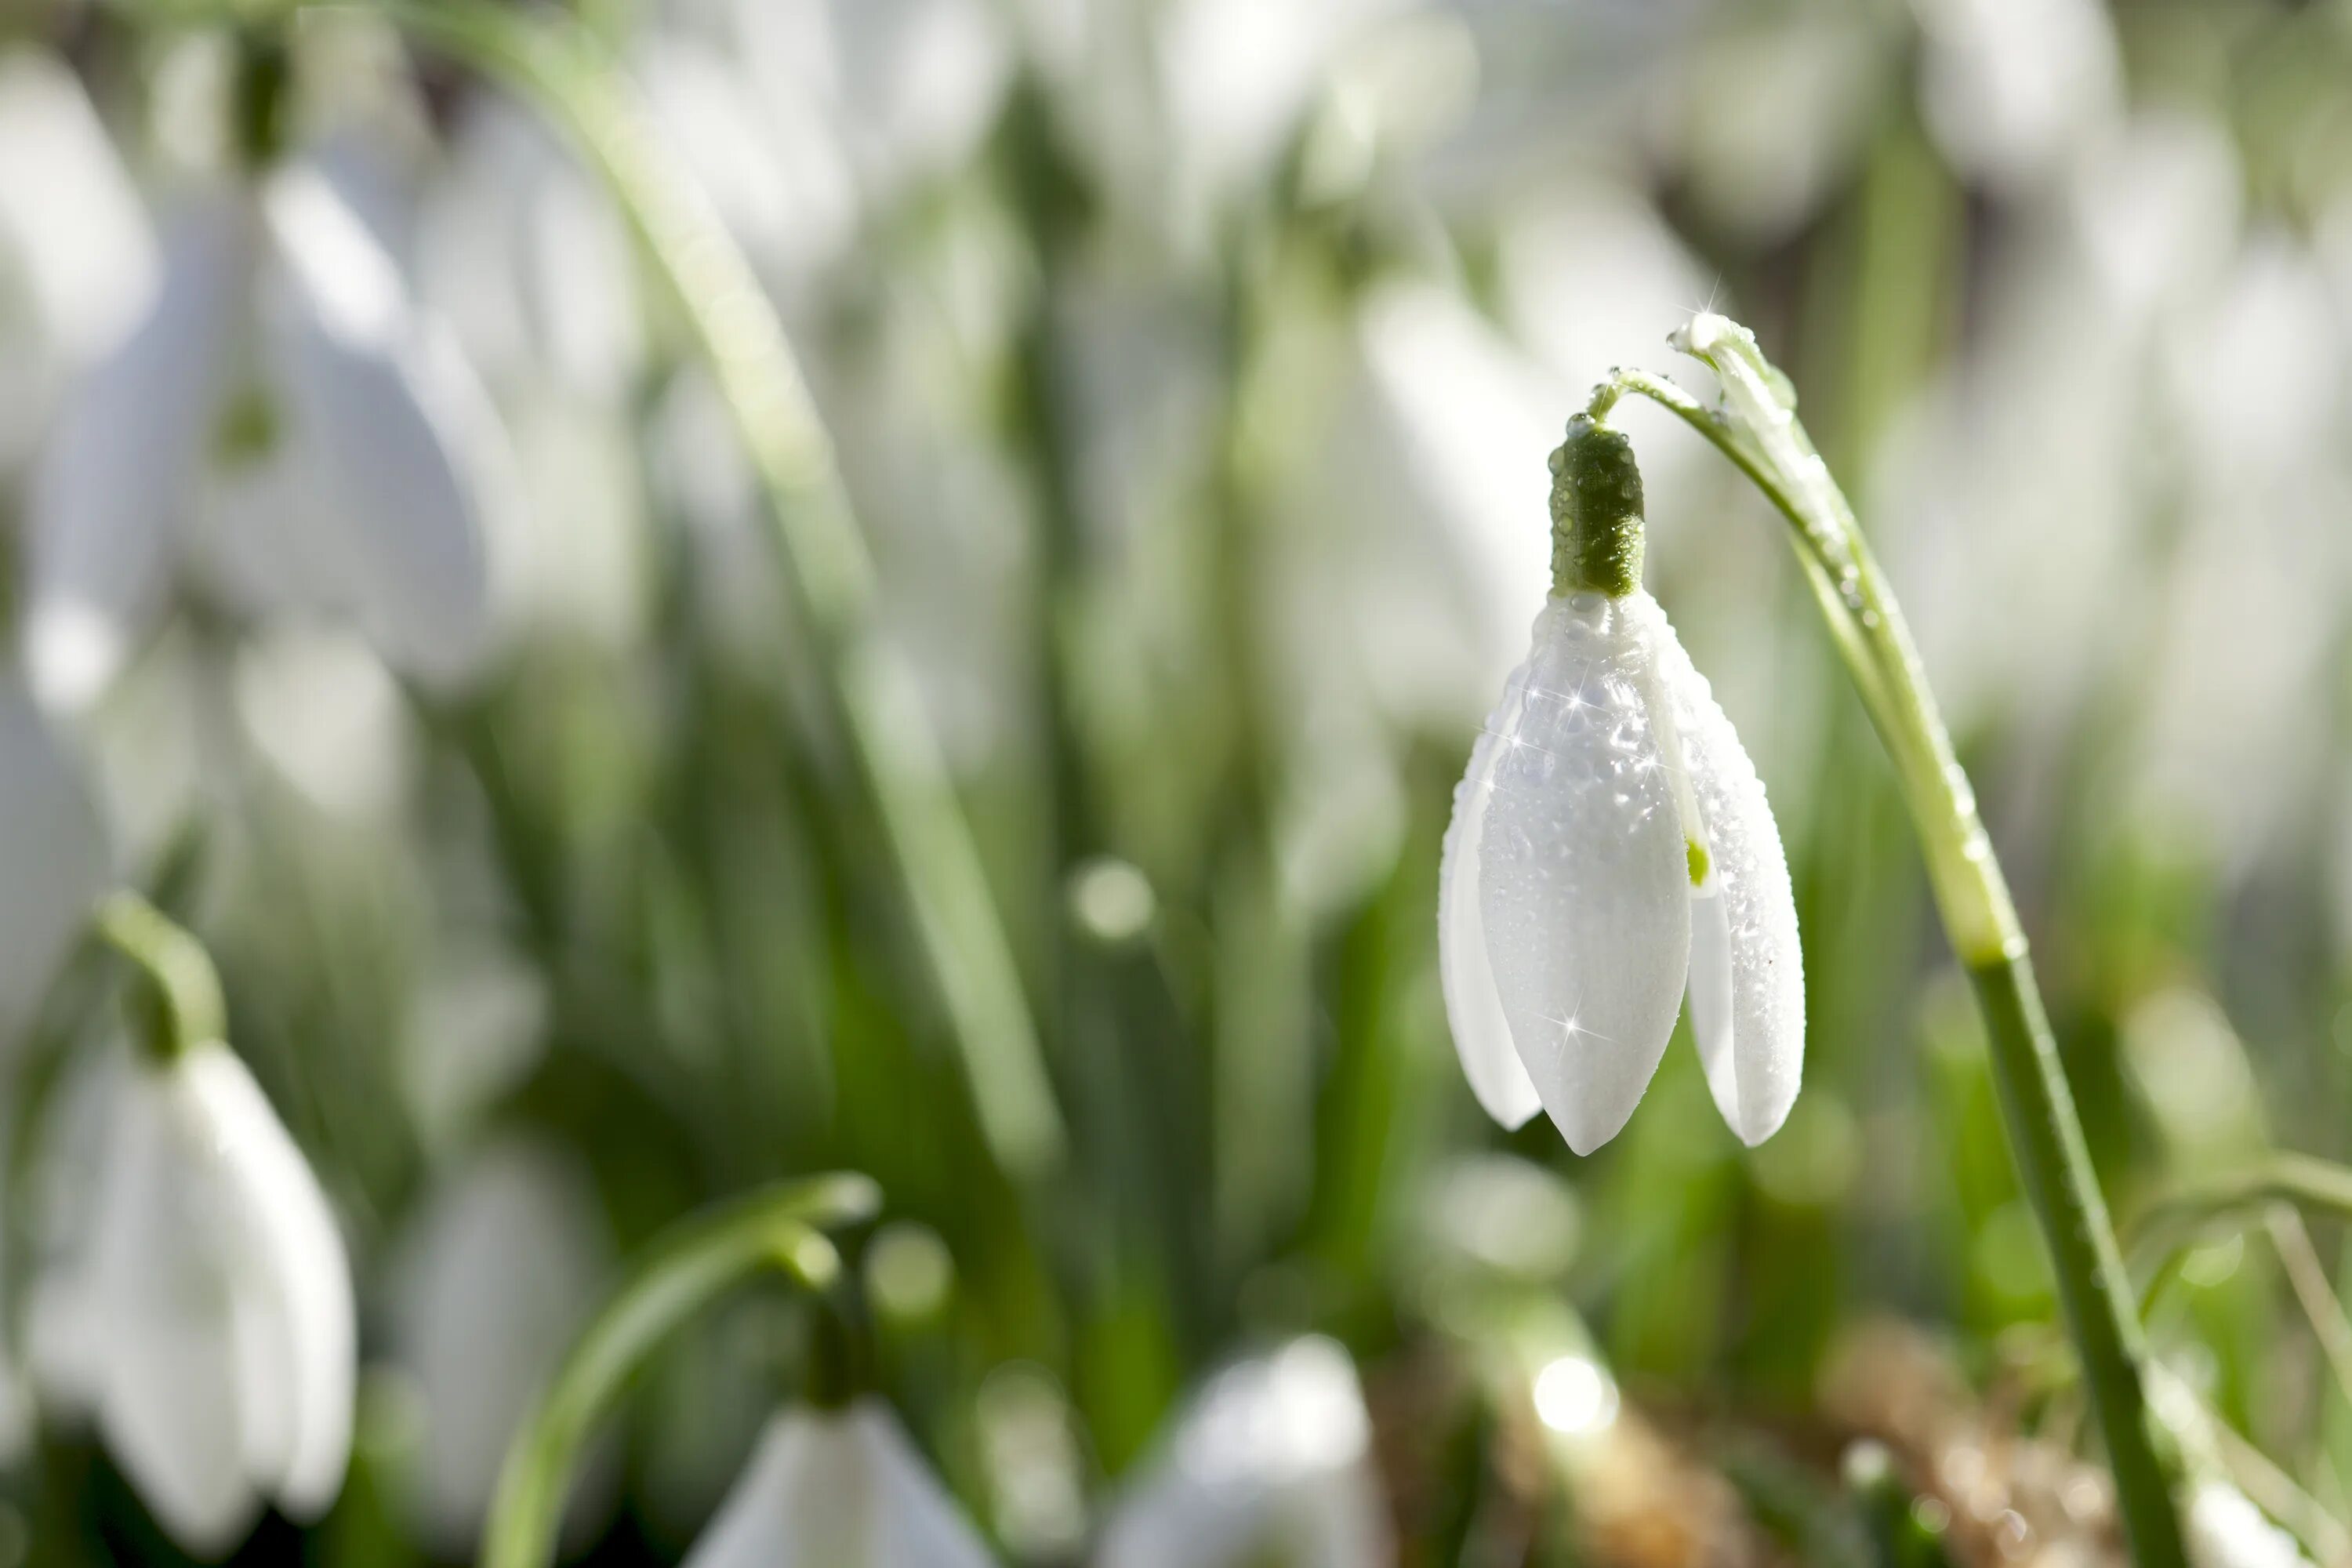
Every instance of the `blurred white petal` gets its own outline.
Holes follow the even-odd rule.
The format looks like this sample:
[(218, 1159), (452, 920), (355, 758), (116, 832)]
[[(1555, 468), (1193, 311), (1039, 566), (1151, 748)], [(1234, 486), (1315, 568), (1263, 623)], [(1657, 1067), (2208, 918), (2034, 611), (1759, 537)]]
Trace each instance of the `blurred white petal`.
[(159, 261), (145, 214), (129, 176), (77, 75), (59, 60), (20, 47), (0, 58), (0, 235), (29, 293), (46, 335), (70, 361), (79, 361), (118, 341), (153, 290)]
[(1265, 5), (1256, 0), (1184, 0), (1156, 14), (1155, 52), (1165, 124), (1160, 132), (1177, 170), (1179, 222), (1188, 228), (1234, 195), (1257, 187), (1271, 175), (1276, 160), (1297, 136), (1341, 49), (1373, 20), (1398, 8), (1397, 0), (1298, 0), (1287, 5)]
[(1939, 145), (1956, 167), (1997, 184), (2022, 184), (2047, 173), (2092, 128), (2115, 113), (2121, 100), (2121, 61), (2112, 23), (2099, 0), (1916, 0), (1924, 43), (1920, 68), (1921, 109)]
[[(990, 128), (1011, 77), (1014, 58), (997, 7), (982, 0), (831, 0), (824, 5), (840, 62), (834, 110), (849, 151), (867, 185), (884, 196), (914, 174), (948, 173), (971, 156)], [(791, 8), (770, 0), (742, 0), (754, 71), (772, 57), (760, 46), (771, 35), (761, 22)]]
[(256, 744), (283, 777), (322, 812), (354, 821), (383, 820), (404, 795), (411, 739), (405, 709), (396, 682), (364, 641), (349, 633), (325, 629), (292, 628), (265, 632), (238, 651), (235, 678), (236, 710)]
[(1528, 625), (1544, 598), (1545, 456), (1559, 440), (1554, 415), (1571, 402), (1566, 391), (1515, 351), (1457, 297), (1438, 289), (1415, 286), (1383, 289), (1363, 306), (1360, 347), (1370, 402), (1367, 423), (1344, 435), (1332, 455), (1333, 483), (1347, 486), (1340, 513), (1363, 524), (1339, 550), (1390, 548), (1387, 593), (1356, 597), (1358, 637), (1349, 647), (1393, 711), (1403, 717), (1458, 717), (1486, 692), (1522, 652), (1510, 628)]
[(220, 1555), (248, 1530), (262, 1504), (244, 1451), (236, 1321), (225, 1196), (205, 1168), (202, 1130), (163, 1079), (137, 1069), (125, 1078), (97, 1223), (94, 1345), (101, 1369), (97, 1416), (109, 1449), (159, 1521), (184, 1548), (202, 1558)]
[[(460, 1558), (472, 1549), (489, 1505), (501, 1458), (529, 1403), (566, 1349), (609, 1268), (610, 1244), (593, 1188), (566, 1152), (519, 1136), (491, 1145), (472, 1157), (432, 1199), (398, 1250), (393, 1292), (396, 1358), (414, 1376), (423, 1402), (423, 1440), (406, 1477), (411, 1500), (436, 1551)], [(597, 1488), (575, 1480), (571, 1514), (597, 1507)]]
[(638, 77), (664, 129), (726, 223), (774, 284), (793, 284), (838, 258), (854, 232), (859, 208), (856, 182), (833, 129), (807, 92), (761, 93), (734, 61), (689, 38), (660, 38), (647, 45), (637, 63)]
[(49, 980), (84, 928), (97, 899), (104, 892), (110, 866), (107, 840), (86, 777), (21, 687), (0, 674), (0, 1045), (4, 1045), (37, 1008)]
[(1785, 16), (1742, 8), (1721, 8), (1738, 19), (1679, 52), (1681, 148), (1694, 199), (1706, 217), (1738, 231), (1749, 243), (1768, 244), (1785, 237), (1814, 213), (1857, 161), (1891, 86), (1888, 79), (1896, 50), (1885, 30), (1853, 16), (1819, 11)]
[(1392, 1560), (1395, 1548), (1370, 1449), (1370, 1425), (1353, 1366), (1343, 1349), (1327, 1339), (1296, 1340), (1274, 1354), (1236, 1363), (1215, 1374), (1177, 1418), (1176, 1426), (1116, 1506), (1092, 1560), (1102, 1568), (1243, 1568), (1270, 1559), (1307, 1568), (1355, 1568)]
[(2193, 1568), (2311, 1568), (2293, 1536), (2269, 1521), (2243, 1493), (2225, 1482), (2207, 1480), (2194, 1488), (2187, 1512), (2186, 1544)]
[(2225, 129), (2200, 114), (2177, 110), (2141, 113), (2086, 147), (2073, 174), (2071, 203), (2074, 221), (2106, 296), (2127, 315), (2146, 311), (2161, 302), (2196, 297), (2215, 283), (2236, 247), (2242, 197), (2238, 153)]
[(195, 1047), (174, 1068), (229, 1209), (241, 1423), (247, 1472), (291, 1516), (307, 1521), (323, 1511), (340, 1489), (351, 1447), (356, 1346), (355, 1310), (349, 1266), (336, 1220), (309, 1165), (244, 1066), (226, 1047)]
[(290, 432), (309, 451), (326, 490), (310, 521), (335, 531), (348, 555), (347, 592), (372, 636), (394, 661), (435, 682), (455, 683), (480, 662), (492, 638), (492, 532), (518, 504), (509, 453), (485, 392), (444, 331), (414, 315), (395, 266), (330, 185), (314, 173), (297, 168), (274, 176), (264, 194), (274, 262), (266, 271), (262, 320)]
[(986, 1568), (992, 1561), (979, 1538), (907, 1438), (888, 1407), (870, 1397), (837, 1413), (797, 1407), (772, 1420), (748, 1466), (686, 1560), (685, 1568)]
[(183, 518), (225, 394), (246, 311), (245, 279), (251, 244), (247, 210), (235, 200), (218, 199), (193, 207), (172, 230), (160, 286), (137, 323), (78, 384), (60, 415), (37, 473), (29, 507), (30, 546), (26, 604), (26, 659), (35, 693), (51, 708), (76, 710), (92, 700), (112, 679), (162, 595), (174, 555), (173, 530)]

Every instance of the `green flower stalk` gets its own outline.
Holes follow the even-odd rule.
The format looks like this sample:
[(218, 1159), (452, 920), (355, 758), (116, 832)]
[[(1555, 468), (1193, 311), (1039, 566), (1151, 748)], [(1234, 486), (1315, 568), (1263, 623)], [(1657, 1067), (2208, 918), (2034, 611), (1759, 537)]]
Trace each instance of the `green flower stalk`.
[[(590, 1322), (519, 1428), (501, 1470), (480, 1558), (484, 1568), (543, 1568), (553, 1560), (563, 1507), (581, 1451), (600, 1420), (655, 1348), (724, 1292), (755, 1275), (776, 1269), (818, 1298), (839, 1289), (843, 1265), (824, 1229), (866, 1222), (880, 1210), (879, 1189), (862, 1174), (834, 1174), (776, 1184), (688, 1218), (661, 1238)], [(828, 1384), (835, 1369), (819, 1368), (817, 1382)]]
[(1672, 342), (1715, 370), (1724, 393), (1721, 408), (1708, 408), (1674, 384), (1641, 372), (1619, 371), (1595, 393), (1589, 413), (1598, 422), (1626, 392), (1644, 395), (1668, 408), (1738, 466), (1791, 524), (1791, 540), (1839, 653), (1892, 760), (1922, 845), (1931, 885), (1946, 930), (1974, 985), (1987, 1026), (1995, 1079), (2014, 1159), (2049, 1251), (2065, 1316), (2113, 1470), (2134, 1560), (2144, 1568), (2186, 1568), (2169, 1442), (2150, 1420), (2147, 1352), (2131, 1291), (2011, 896), (1900, 609), (1839, 489), (1796, 415), (1794, 391), (1745, 328), (1712, 312), (1696, 315)]

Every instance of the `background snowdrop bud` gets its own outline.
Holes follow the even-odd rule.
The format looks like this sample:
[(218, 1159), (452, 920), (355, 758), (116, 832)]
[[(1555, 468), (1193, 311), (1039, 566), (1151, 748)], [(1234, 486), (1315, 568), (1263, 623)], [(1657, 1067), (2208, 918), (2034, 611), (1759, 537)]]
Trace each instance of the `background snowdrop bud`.
[(1655, 603), (1642, 588), (1642, 483), (1624, 437), (1580, 414), (1553, 459), (1554, 595), (1535, 622), (1532, 649), (1489, 717), (1456, 795), (1440, 872), (1441, 971), (1456, 1045), (1480, 1102), (1505, 1125), (1517, 1125), (1540, 1103), (1579, 1154), (1609, 1141), (1630, 1117), (1661, 1059), (1685, 993), (1712, 1094), (1733, 1131), (1752, 1145), (1778, 1129), (1794, 1100), (1802, 1051), (1802, 987), (1792, 892), (1777, 828), (1752, 763)]
[(321, 1514), (340, 1490), (351, 1447), (355, 1347), (353, 1293), (342, 1240), (315, 1176), (244, 1066), (224, 1045), (210, 1041), (159, 1065), (142, 1061), (123, 1079), (89, 1242), (84, 1293), (92, 1357), (85, 1391), (107, 1446), (156, 1519), (188, 1552), (209, 1558), (227, 1552), (249, 1529), (266, 1500), (299, 1520)]
[(1370, 1450), (1371, 1427), (1353, 1364), (1340, 1346), (1327, 1339), (1306, 1337), (1269, 1355), (1238, 1363), (1213, 1376), (1180, 1419), (1175, 1434), (1115, 1512), (1092, 1559), (1101, 1568), (1239, 1568), (1266, 1561), (1333, 1568), (1393, 1561), (1395, 1550)]
[(762, 1436), (749, 1465), (686, 1561), (685, 1568), (987, 1568), (992, 1561), (980, 1538), (917, 1452), (887, 1405), (869, 1396), (835, 1412), (799, 1407), (775, 1417)]

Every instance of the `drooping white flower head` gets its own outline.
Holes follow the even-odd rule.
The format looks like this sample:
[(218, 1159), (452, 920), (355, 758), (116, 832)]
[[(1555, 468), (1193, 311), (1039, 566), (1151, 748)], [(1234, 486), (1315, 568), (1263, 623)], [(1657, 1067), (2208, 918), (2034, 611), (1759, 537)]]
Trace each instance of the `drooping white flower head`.
[[(489, 634), (491, 520), (513, 503), (510, 462), (486, 394), (445, 332), (415, 315), (396, 265), (343, 197), (315, 167), (299, 162), (193, 203), (171, 226), (152, 297), (69, 394), (37, 468), (30, 500), (25, 650), (32, 685), (47, 706), (76, 710), (101, 693), (133, 648), (183, 559), (201, 549), (212, 575), (233, 598), (333, 611), (354, 617), (388, 658), (428, 679), (455, 680), (482, 655)], [(224, 452), (236, 458), (231, 482), (214, 493), (202, 483)]]
[(921, 1458), (886, 1403), (868, 1395), (836, 1412), (798, 1406), (772, 1419), (746, 1468), (686, 1560), (685, 1568), (988, 1568), (993, 1560), (972, 1528)]
[(266, 1500), (299, 1520), (320, 1514), (339, 1492), (351, 1448), (356, 1335), (352, 1287), (341, 1236), (312, 1172), (247, 1069), (225, 1045), (196, 1045), (164, 1064), (142, 1061), (128, 1070), (110, 1109), (106, 1160), (83, 1248), (67, 1278), (45, 1280), (36, 1306), (34, 1349), (41, 1382), (60, 1403), (90, 1415), (113, 1457), (160, 1523), (192, 1554), (217, 1557), (243, 1539)]
[(1440, 958), (1450, 1026), (1477, 1099), (1498, 1121), (1515, 1128), (1542, 1108), (1578, 1153), (1590, 1153), (1623, 1127), (1659, 1064), (1685, 994), (1710, 1092), (1735, 1133), (1753, 1145), (1784, 1121), (1800, 1086), (1803, 1028), (1802, 981), (1792, 890), (1777, 828), (1752, 763), (1656, 604), (1640, 586), (1640, 481), (1624, 438), (1580, 415), (1555, 460), (1555, 594), (1535, 621), (1529, 657), (1509, 678), (1458, 785), (1441, 868)]
[(1370, 1423), (1353, 1366), (1342, 1348), (1326, 1339), (1307, 1337), (1265, 1356), (1234, 1364), (1213, 1377), (1180, 1418), (1173, 1436), (1120, 1505), (1106, 1528), (1093, 1560), (1103, 1568), (1235, 1568), (1272, 1559), (1309, 1568), (1349, 1568), (1393, 1560), (1394, 1547), (1370, 1449)]

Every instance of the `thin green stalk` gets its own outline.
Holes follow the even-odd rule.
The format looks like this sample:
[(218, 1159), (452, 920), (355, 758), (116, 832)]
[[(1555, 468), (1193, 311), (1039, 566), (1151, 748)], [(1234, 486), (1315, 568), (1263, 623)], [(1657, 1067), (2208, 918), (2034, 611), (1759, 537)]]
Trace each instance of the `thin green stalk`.
[(158, 1060), (170, 1061), (198, 1046), (224, 1041), (226, 1028), (226, 1004), (218, 974), (203, 944), (140, 894), (125, 890), (111, 894), (100, 904), (93, 920), (93, 931), (106, 944), (135, 964), (148, 983), (144, 1043)]
[(516, 1433), (501, 1469), (480, 1555), (481, 1568), (544, 1568), (552, 1561), (572, 1474), (595, 1424), (651, 1352), (679, 1326), (728, 1289), (757, 1272), (776, 1268), (814, 1293), (829, 1290), (840, 1274), (840, 1258), (821, 1228), (861, 1223), (879, 1212), (880, 1190), (862, 1174), (835, 1174), (774, 1184), (683, 1221), (657, 1241), (584, 1330)]
[(481, 0), (386, 0), (376, 8), (408, 33), (538, 104), (568, 130), (610, 187), (681, 305), (760, 475), (791, 581), (887, 834), (924, 949), (963, 1054), (984, 1136), (999, 1163), (1016, 1177), (1037, 1178), (1059, 1163), (1066, 1142), (1026, 995), (974, 841), (911, 669), (879, 628), (875, 570), (826, 432), (784, 331), (752, 268), (691, 174), (669, 152), (635, 88), (585, 26), (551, 12), (513, 9)]
[(1595, 394), (1591, 412), (1598, 418), (1626, 391), (1653, 398), (1703, 435), (1746, 473), (1794, 528), (1793, 542), (1837, 647), (1891, 758), (1922, 844), (1933, 891), (1948, 933), (1978, 993), (2013, 1158), (2042, 1232), (2092, 1405), (2105, 1439), (2135, 1561), (2146, 1568), (2184, 1568), (2186, 1560), (2168, 1464), (2149, 1420), (2143, 1339), (2133, 1298), (2010, 894), (1902, 615), (1844, 498), (1796, 416), (1794, 393), (1743, 326), (1704, 313), (1675, 336), (1675, 344), (1717, 372), (1726, 405), (1715, 411), (1655, 376), (1620, 371)]

